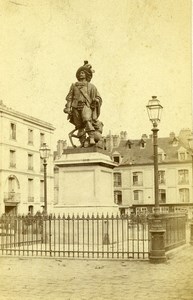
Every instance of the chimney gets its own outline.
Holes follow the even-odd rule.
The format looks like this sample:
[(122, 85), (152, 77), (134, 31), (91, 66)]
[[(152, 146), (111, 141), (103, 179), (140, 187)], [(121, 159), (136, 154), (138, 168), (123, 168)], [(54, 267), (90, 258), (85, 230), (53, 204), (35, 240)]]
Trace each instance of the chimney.
[(117, 135), (113, 135), (113, 147), (115, 147), (115, 148), (119, 146), (119, 136)]
[(170, 132), (169, 136), (172, 140), (175, 136), (175, 133), (174, 132)]
[(109, 131), (109, 135), (106, 136), (105, 139), (106, 140), (105, 145), (107, 151), (111, 152), (113, 148), (113, 139), (111, 133), (111, 131)]
[(66, 149), (67, 149), (67, 143), (65, 139), (65, 141), (63, 140), (58, 140), (57, 145), (57, 156), (61, 157), (62, 153), (63, 155), (63, 150)]
[(180, 131), (179, 136), (179, 138), (182, 139), (187, 139), (187, 136), (188, 138), (191, 134), (191, 130), (188, 128), (184, 128)]
[(147, 134), (142, 134), (142, 135), (141, 139), (146, 140), (148, 138)]
[(121, 130), (120, 135), (121, 140), (127, 140), (127, 132), (126, 131), (122, 131)]

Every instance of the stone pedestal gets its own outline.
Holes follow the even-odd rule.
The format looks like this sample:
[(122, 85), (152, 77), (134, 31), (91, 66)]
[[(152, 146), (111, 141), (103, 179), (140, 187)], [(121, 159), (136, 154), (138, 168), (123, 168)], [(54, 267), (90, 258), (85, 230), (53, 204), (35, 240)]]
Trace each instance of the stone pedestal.
[(59, 191), (58, 192), (58, 202), (54, 207), (54, 213), (66, 213), (83, 214), (92, 213), (107, 214), (118, 213), (118, 206), (114, 203), (113, 180), (113, 169), (116, 165), (105, 152), (104, 150), (93, 147), (91, 148), (77, 148), (64, 150), (63, 154), (59, 160), (55, 161), (55, 165), (59, 167), (58, 180)]

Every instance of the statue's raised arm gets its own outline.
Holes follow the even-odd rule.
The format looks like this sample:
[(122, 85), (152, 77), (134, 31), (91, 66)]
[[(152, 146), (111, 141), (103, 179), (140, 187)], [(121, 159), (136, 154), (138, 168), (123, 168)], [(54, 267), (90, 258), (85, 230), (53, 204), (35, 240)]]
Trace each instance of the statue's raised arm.
[[(91, 146), (97, 143), (101, 140), (102, 136), (103, 123), (98, 120), (100, 114), (100, 110), (102, 103), (102, 99), (97, 89), (94, 85), (90, 83), (94, 72), (91, 65), (86, 60), (83, 66), (78, 69), (76, 73), (77, 82), (71, 85), (68, 95), (66, 97), (66, 104), (64, 110), (64, 112), (68, 114), (68, 118), (71, 123), (75, 125), (75, 129), (69, 134), (70, 140), (73, 146), (75, 147), (72, 140), (72, 137), (78, 138), (80, 142), (81, 147), (86, 147)], [(73, 133), (77, 132), (77, 134)]]

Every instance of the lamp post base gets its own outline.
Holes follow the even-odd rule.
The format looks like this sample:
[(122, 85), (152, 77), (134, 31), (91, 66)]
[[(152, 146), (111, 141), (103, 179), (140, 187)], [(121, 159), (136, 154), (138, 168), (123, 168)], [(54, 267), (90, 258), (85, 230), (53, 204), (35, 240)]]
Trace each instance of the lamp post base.
[(160, 215), (157, 215), (157, 214), (153, 216), (152, 220), (152, 224), (150, 232), (151, 236), (151, 247), (149, 259), (150, 259), (150, 263), (162, 263), (166, 262), (165, 245), (165, 231), (162, 227), (162, 225)]

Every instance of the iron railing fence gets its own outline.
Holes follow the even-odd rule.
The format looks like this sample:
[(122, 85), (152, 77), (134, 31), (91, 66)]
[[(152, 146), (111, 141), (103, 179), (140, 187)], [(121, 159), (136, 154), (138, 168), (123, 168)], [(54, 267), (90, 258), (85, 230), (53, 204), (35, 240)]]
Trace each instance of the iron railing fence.
[(82, 215), (72, 216), (68, 215), (58, 216), (53, 215), (45, 216), (2, 216), (0, 219), (0, 253), (4, 255), (16, 255), (49, 256), (65, 257), (90, 258), (130, 259), (146, 259), (149, 255), (149, 235), (147, 217), (123, 215), (125, 216), (115, 215), (108, 216), (100, 215)]
[[(149, 257), (150, 241), (150, 236), (149, 231), (152, 227), (152, 220), (151, 216), (147, 217), (145, 214), (137, 215), (110, 215), (84, 215), (69, 215), (57, 216), (53, 215), (45, 216), (41, 215), (31, 216), (15, 216), (3, 215), (0, 219), (0, 254), (10, 255), (54, 256), (65, 257), (92, 258), (130, 259), (146, 259)], [(165, 250), (167, 251), (186, 243), (186, 216), (181, 214), (161, 214), (160, 219), (165, 230)]]
[[(160, 223), (162, 227), (165, 231), (165, 237), (164, 241), (165, 245), (165, 250), (166, 252), (170, 250), (178, 247), (186, 243), (186, 232), (187, 216), (184, 214), (173, 213), (173, 214), (169, 213), (163, 214), (165, 213), (161, 213), (157, 219), (160, 220)], [(153, 227), (153, 222), (154, 218), (152, 214), (151, 213), (148, 217), (149, 221), (149, 229), (150, 231)]]
[(165, 235), (165, 250), (167, 251), (180, 246), (186, 243), (186, 228), (187, 216), (182, 214), (167, 214), (162, 216), (162, 225), (165, 230), (166, 230)]

